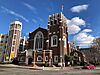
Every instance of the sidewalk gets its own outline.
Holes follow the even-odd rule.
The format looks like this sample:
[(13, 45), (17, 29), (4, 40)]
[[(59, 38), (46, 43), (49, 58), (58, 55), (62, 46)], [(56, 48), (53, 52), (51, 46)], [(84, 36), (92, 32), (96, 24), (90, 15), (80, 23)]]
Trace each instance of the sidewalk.
[[(63, 67), (35, 67), (23, 66), (16, 65), (10, 64), (0, 64), (0, 68), (18, 68), (25, 69), (38, 70), (68, 70), (77, 69), (81, 69), (82, 66), (77, 66), (65, 67), (61, 68)], [(96, 69), (100, 69), (100, 67), (96, 67)]]
[(16, 65), (10, 64), (0, 64), (0, 68), (17, 68), (26, 69), (39, 70), (66, 70), (75, 69), (72, 67), (62, 67), (64, 68), (58, 67), (35, 67), (23, 66)]
[(0, 68), (15, 68), (28, 69), (39, 70), (43, 70), (43, 68), (41, 67), (35, 67), (23, 66), (16, 65), (10, 64), (0, 64)]

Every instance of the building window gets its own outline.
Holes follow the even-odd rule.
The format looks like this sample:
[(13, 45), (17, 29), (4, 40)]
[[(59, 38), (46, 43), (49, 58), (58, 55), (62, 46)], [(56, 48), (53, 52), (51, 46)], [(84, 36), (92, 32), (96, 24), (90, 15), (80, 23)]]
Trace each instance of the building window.
[(15, 41), (13, 41), (13, 45), (15, 45)]
[(15, 34), (17, 34), (17, 30), (15, 30)]
[(38, 56), (37, 59), (37, 61), (42, 61), (42, 56)]
[(43, 33), (42, 32), (38, 32), (35, 36), (34, 46), (35, 48), (34, 49), (38, 50), (42, 50), (43, 48), (43, 38), (44, 40)]
[(48, 61), (48, 56), (45, 56), (45, 61)]
[(3, 41), (0, 42), (3, 43)]
[(6, 49), (6, 46), (3, 47)]
[(57, 20), (54, 20), (54, 24), (57, 24)]
[(21, 29), (21, 25), (19, 23), (18, 25), (18, 29)]
[(58, 56), (54, 56), (54, 62), (58, 62)]
[(25, 59), (25, 57), (20, 57), (20, 61), (22, 61), (22, 63)]
[(7, 43), (7, 41), (4, 42)]
[(17, 28), (17, 24), (16, 23), (15, 28)]
[(12, 47), (12, 51), (14, 51), (15, 47)]
[(57, 46), (58, 40), (57, 35), (53, 35), (51, 38), (51, 47), (53, 47)]
[(16, 35), (14, 35), (14, 39), (16, 39)]
[(2, 38), (4, 38), (4, 35), (2, 35)]
[(5, 37), (8, 38), (8, 36)]
[(53, 25), (53, 21), (51, 19), (51, 25)]

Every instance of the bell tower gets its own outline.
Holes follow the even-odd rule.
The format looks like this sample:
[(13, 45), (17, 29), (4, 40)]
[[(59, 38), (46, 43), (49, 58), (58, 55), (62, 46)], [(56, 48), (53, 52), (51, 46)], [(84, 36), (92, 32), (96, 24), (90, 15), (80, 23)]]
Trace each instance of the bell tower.
[(64, 56), (65, 54), (69, 54), (68, 45), (68, 39), (67, 24), (67, 20), (63, 13), (61, 12), (62, 13), (58, 13), (51, 15), (49, 15), (48, 20), (48, 40), (49, 40), (48, 44), (48, 48), (51, 50), (53, 50), (53, 59), (52, 59), (54, 63), (52, 64), (59, 65), (61, 66), (63, 62), (64, 64)]

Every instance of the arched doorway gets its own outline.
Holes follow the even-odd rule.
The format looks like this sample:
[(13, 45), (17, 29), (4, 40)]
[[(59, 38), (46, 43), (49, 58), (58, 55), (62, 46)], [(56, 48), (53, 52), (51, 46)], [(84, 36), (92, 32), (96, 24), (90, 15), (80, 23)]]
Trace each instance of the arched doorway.
[(31, 58), (30, 56), (28, 59), (28, 64), (31, 65), (33, 60), (32, 56)]

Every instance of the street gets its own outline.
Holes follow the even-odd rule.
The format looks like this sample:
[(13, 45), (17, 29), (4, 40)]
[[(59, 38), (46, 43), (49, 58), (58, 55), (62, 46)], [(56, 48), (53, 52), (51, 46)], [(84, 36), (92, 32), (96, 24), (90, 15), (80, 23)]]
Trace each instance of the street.
[(66, 70), (37, 70), (27, 69), (13, 68), (0, 68), (0, 75), (100, 75), (100, 69), (88, 70), (80, 69)]

